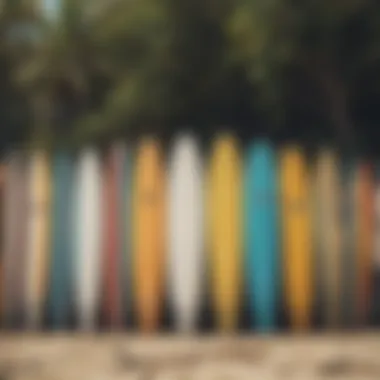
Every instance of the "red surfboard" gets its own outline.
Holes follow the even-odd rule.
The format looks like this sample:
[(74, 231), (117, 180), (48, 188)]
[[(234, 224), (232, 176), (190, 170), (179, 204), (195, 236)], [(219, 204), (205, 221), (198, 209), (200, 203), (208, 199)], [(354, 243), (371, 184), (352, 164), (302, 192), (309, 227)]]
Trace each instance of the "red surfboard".
[(105, 235), (104, 244), (104, 313), (107, 325), (113, 328), (121, 328), (123, 324), (123, 305), (122, 276), (122, 239), (120, 221), (121, 221), (120, 214), (124, 212), (123, 205), (120, 201), (122, 198), (122, 180), (121, 176), (124, 159), (124, 151), (122, 145), (113, 144), (106, 157), (104, 171), (104, 184), (105, 210), (104, 231)]
[(372, 257), (374, 237), (374, 197), (375, 191), (374, 174), (372, 166), (367, 163), (362, 163), (358, 165), (357, 180), (357, 210), (356, 208), (357, 222), (356, 230), (357, 236), (357, 249), (356, 253), (357, 271), (357, 315), (359, 324), (363, 325), (368, 322), (369, 314), (371, 305), (372, 287)]

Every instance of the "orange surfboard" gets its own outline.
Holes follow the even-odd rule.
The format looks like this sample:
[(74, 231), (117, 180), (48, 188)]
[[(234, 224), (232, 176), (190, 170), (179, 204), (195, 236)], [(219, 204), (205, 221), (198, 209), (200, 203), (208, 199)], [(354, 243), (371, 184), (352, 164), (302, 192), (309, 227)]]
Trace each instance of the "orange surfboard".
[(356, 193), (356, 249), (357, 283), (357, 298), (356, 302), (357, 308), (357, 316), (359, 324), (365, 324), (368, 320), (370, 309), (370, 304), (372, 291), (371, 287), (372, 277), (371, 279), (372, 265), (372, 257), (374, 237), (374, 198), (375, 186), (373, 169), (371, 165), (367, 163), (360, 163), (357, 168)]
[(291, 326), (298, 330), (309, 328), (311, 323), (313, 299), (313, 281), (312, 277), (313, 271), (311, 215), (312, 207), (311, 203), (310, 182), (305, 155), (299, 146), (288, 146), (283, 151), (280, 159), (281, 191), (282, 225), (283, 260), (285, 299)]
[(138, 325), (143, 332), (152, 332), (158, 328), (163, 300), (165, 255), (165, 245), (164, 241), (165, 231), (165, 172), (160, 144), (155, 138), (145, 138), (140, 143), (137, 153), (134, 176), (133, 211), (133, 264), (135, 308)]

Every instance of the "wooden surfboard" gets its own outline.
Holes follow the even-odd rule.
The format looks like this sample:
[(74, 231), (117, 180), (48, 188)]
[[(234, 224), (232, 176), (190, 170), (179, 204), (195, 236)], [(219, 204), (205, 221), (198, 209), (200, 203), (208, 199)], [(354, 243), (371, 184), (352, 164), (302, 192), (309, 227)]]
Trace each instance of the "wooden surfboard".
[(115, 328), (121, 328), (123, 324), (123, 287), (122, 278), (124, 266), (123, 237), (125, 233), (123, 221), (123, 217), (126, 212), (124, 204), (124, 200), (125, 194), (123, 193), (124, 177), (125, 146), (121, 143), (114, 143), (111, 147), (106, 158), (105, 167), (103, 178), (104, 188), (104, 205), (105, 209), (104, 228), (105, 237), (104, 244), (104, 286), (105, 284), (104, 310), (108, 326)]
[(3, 310), (4, 322), (7, 327), (14, 327), (15, 322), (18, 325), (24, 321), (25, 306), (26, 298), (26, 241), (27, 233), (26, 235), (27, 203), (27, 161), (24, 154), (19, 151), (12, 151), (6, 158), (5, 163), (7, 166), (7, 174), (4, 191), (4, 210), (3, 219), (4, 230), (3, 251), (3, 267), (4, 271), (3, 292)]
[(87, 147), (80, 153), (79, 158), (76, 176), (76, 198), (75, 202), (76, 224), (76, 232), (77, 230), (75, 255), (76, 259), (74, 264), (76, 272), (76, 288), (75, 290), (77, 314), (79, 325), (82, 329), (88, 330), (96, 327), (98, 314), (100, 305), (100, 271), (102, 243), (102, 198), (101, 175), (101, 166), (99, 154), (95, 148), (91, 147)]
[(169, 257), (169, 291), (173, 308), (176, 326), (181, 331), (188, 332), (195, 328), (200, 307), (203, 265), (203, 196), (204, 198), (202, 167), (200, 152), (195, 138), (190, 135), (180, 135), (175, 141), (169, 164), (168, 225)]
[(356, 302), (357, 308), (357, 318), (360, 325), (368, 323), (370, 309), (371, 305), (373, 264), (372, 258), (373, 252), (374, 220), (374, 174), (372, 165), (367, 162), (361, 162), (357, 167), (356, 190), (356, 229), (357, 233), (356, 238), (356, 255), (357, 277), (357, 298)]
[(163, 301), (165, 255), (165, 172), (160, 144), (155, 138), (146, 138), (141, 141), (137, 152), (134, 183), (133, 218), (133, 237), (134, 241), (133, 258), (134, 286), (135, 310), (139, 327), (144, 332), (152, 332), (157, 329), (159, 325)]
[[(373, 258), (374, 272), (374, 285), (373, 294), (375, 295), (379, 294), (380, 290), (380, 167), (378, 161), (376, 165), (375, 182), (375, 201), (374, 207), (375, 215), (374, 238), (374, 254)], [(374, 302), (373, 308), (374, 316), (377, 324), (380, 319), (380, 298), (375, 296), (372, 298)]]
[(279, 264), (277, 216), (277, 186), (275, 152), (272, 146), (267, 140), (261, 140), (249, 145), (246, 159), (244, 204), (245, 216), (245, 269), (251, 313), (260, 332), (275, 329), (280, 285), (279, 280)]
[(313, 296), (312, 244), (311, 221), (311, 202), (309, 190), (309, 179), (306, 160), (301, 148), (294, 146), (288, 146), (282, 151), (280, 163), (281, 169), (282, 234), (283, 248), (283, 260), (284, 280), (285, 300), (291, 326), (297, 330), (309, 328), (311, 323)]
[[(0, 220), (0, 242), (1, 246), (0, 257), (0, 321), (4, 320), (3, 319), (3, 292), (4, 272), (3, 274), (4, 267), (3, 263), (4, 257), (3, 246), (4, 234), (3, 217)], [(4, 211), (4, 193), (5, 181), (7, 172), (7, 168), (4, 164), (0, 164), (0, 215), (3, 215)]]
[(120, 221), (119, 223), (121, 231), (120, 234), (121, 238), (122, 250), (121, 264), (122, 269), (121, 277), (123, 313), (125, 320), (129, 321), (129, 320), (132, 315), (133, 281), (132, 270), (132, 252), (133, 246), (132, 241), (133, 233), (132, 229), (133, 221), (133, 214), (132, 210), (133, 200), (133, 179), (134, 175), (133, 171), (134, 165), (134, 156), (132, 146), (124, 144), (121, 149), (121, 156), (123, 156), (123, 166), (117, 167), (120, 171), (118, 175), (122, 182), (121, 187), (120, 204), (122, 205), (119, 214)]
[(209, 225), (209, 235), (210, 273), (214, 311), (218, 328), (224, 331), (230, 331), (237, 327), (242, 275), (242, 206), (241, 202), (242, 194), (240, 154), (237, 141), (230, 135), (226, 134), (218, 136), (214, 142), (210, 163), (210, 169), (208, 181), (208, 198), (207, 202)]
[(73, 246), (74, 223), (73, 190), (74, 168), (74, 160), (68, 153), (60, 152), (54, 156), (52, 164), (52, 200), (51, 217), (52, 223), (51, 260), (50, 285), (49, 314), (54, 328), (62, 328), (67, 326), (69, 322), (73, 288), (73, 278), (72, 274), (74, 265)]
[(27, 322), (29, 327), (34, 328), (40, 327), (42, 321), (47, 291), (48, 262), (50, 254), (50, 244), (49, 240), (50, 232), (50, 167), (47, 153), (42, 150), (31, 152), (29, 166), (28, 205), (28, 212), (27, 265), (27, 277), (26, 281), (27, 293)]
[(315, 186), (317, 198), (317, 213), (316, 227), (318, 232), (317, 239), (318, 239), (320, 271), (317, 275), (320, 276), (320, 281), (322, 297), (322, 313), (325, 325), (332, 327), (336, 327), (340, 324), (341, 318), (341, 311), (340, 307), (342, 294), (342, 239), (340, 227), (340, 217), (341, 213), (340, 208), (341, 191), (339, 167), (339, 162), (337, 156), (332, 150), (325, 149), (320, 151), (317, 157), (315, 179), (316, 179)]

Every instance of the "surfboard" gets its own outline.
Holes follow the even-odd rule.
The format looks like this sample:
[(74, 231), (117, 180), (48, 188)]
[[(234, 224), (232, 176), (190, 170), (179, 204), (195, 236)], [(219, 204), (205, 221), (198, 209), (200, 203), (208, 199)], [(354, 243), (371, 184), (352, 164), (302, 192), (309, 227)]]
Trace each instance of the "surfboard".
[(104, 205), (105, 209), (104, 228), (105, 235), (104, 242), (104, 283), (105, 287), (104, 308), (107, 324), (113, 328), (121, 328), (123, 324), (123, 285), (122, 281), (123, 269), (123, 236), (125, 232), (123, 230), (123, 216), (126, 212), (124, 205), (124, 198), (125, 194), (123, 194), (125, 150), (123, 143), (113, 143), (106, 158), (105, 168), (103, 177), (104, 189)]
[(49, 247), (50, 225), (50, 168), (48, 155), (45, 151), (40, 150), (31, 152), (29, 166), (28, 200), (27, 241), (27, 277), (26, 281), (27, 293), (27, 322), (29, 327), (34, 328), (40, 327), (42, 322), (47, 292), (47, 281), (50, 251)]
[(165, 257), (165, 227), (166, 223), (165, 216), (165, 172), (160, 144), (155, 138), (146, 137), (141, 141), (137, 151), (134, 183), (133, 218), (133, 237), (134, 241), (133, 256), (134, 291), (135, 310), (138, 324), (142, 332), (146, 333), (155, 331), (159, 325), (163, 301)]
[(317, 220), (315, 226), (317, 230), (319, 264), (319, 272), (317, 274), (320, 278), (323, 323), (329, 327), (337, 327), (341, 321), (341, 308), (340, 308), (342, 293), (342, 238), (340, 226), (340, 217), (341, 213), (340, 208), (341, 190), (339, 166), (339, 160), (335, 153), (330, 149), (322, 149), (317, 156), (315, 177), (316, 203)]
[(341, 216), (342, 238), (342, 299), (341, 306), (343, 311), (342, 316), (343, 324), (347, 327), (351, 327), (355, 324), (356, 304), (355, 300), (356, 294), (357, 281), (356, 248), (356, 203), (355, 199), (356, 169), (356, 163), (354, 159), (349, 157), (344, 157), (341, 167), (342, 187), (342, 201)]
[[(4, 192), (6, 172), (6, 167), (4, 164), (0, 164), (0, 215), (3, 215), (4, 203)], [(3, 282), (4, 278), (3, 271), (3, 263), (4, 257), (3, 259), (4, 252), (3, 254), (3, 250), (1, 247), (0, 256), (0, 321), (2, 320), (3, 314)], [(4, 237), (3, 231), (4, 229), (3, 223), (3, 219), (0, 219), (0, 243), (2, 246)]]
[(231, 331), (237, 327), (241, 292), (242, 270), (242, 207), (241, 200), (242, 196), (241, 165), (238, 143), (232, 135), (224, 134), (216, 137), (214, 143), (210, 161), (207, 205), (208, 209), (209, 229), (210, 278), (212, 293), (212, 299), (217, 327), (223, 331)]
[(377, 323), (380, 319), (380, 298), (375, 296), (379, 293), (380, 289), (380, 169), (379, 162), (377, 162), (375, 172), (375, 189), (374, 210), (375, 214), (374, 239), (374, 254), (373, 258), (374, 272), (374, 286), (373, 293), (374, 295), (373, 300), (374, 304), (373, 306), (374, 318)]
[(200, 308), (203, 273), (203, 195), (203, 182), (202, 165), (199, 148), (193, 135), (179, 135), (175, 141), (169, 163), (168, 225), (169, 259), (168, 283), (172, 306), (174, 313), (176, 327), (181, 331), (186, 332), (194, 330)]
[(3, 311), (4, 323), (6, 327), (14, 327), (15, 323), (18, 325), (24, 321), (26, 294), (26, 239), (27, 195), (26, 191), (27, 187), (27, 167), (24, 153), (17, 151), (13, 151), (6, 156), (7, 173), (4, 190), (4, 206), (3, 223), (4, 229), (3, 252), (3, 266), (4, 270), (3, 275)]
[(77, 163), (75, 212), (77, 221), (76, 226), (77, 235), (75, 239), (76, 248), (75, 253), (76, 259), (74, 263), (75, 273), (76, 279), (75, 298), (78, 322), (81, 329), (87, 330), (96, 328), (98, 314), (100, 306), (101, 264), (101, 256), (103, 235), (102, 224), (102, 198), (101, 175), (101, 164), (99, 154), (95, 147), (86, 147), (79, 155), (79, 159)]
[(305, 155), (299, 146), (287, 146), (282, 150), (280, 161), (282, 221), (283, 267), (285, 302), (291, 326), (297, 330), (309, 328), (311, 324), (311, 320), (313, 297), (312, 242), (311, 219), (311, 202), (309, 190), (309, 177)]
[(67, 152), (57, 152), (53, 158), (52, 165), (52, 199), (51, 216), (52, 226), (51, 251), (50, 282), (49, 307), (49, 315), (54, 328), (63, 328), (68, 326), (70, 315), (72, 301), (73, 285), (73, 235), (74, 231), (73, 227), (74, 223), (73, 190), (74, 168), (74, 160)]
[(121, 191), (120, 198), (121, 209), (119, 213), (119, 223), (122, 248), (121, 259), (122, 272), (121, 270), (122, 309), (125, 321), (129, 322), (132, 315), (133, 282), (132, 269), (132, 253), (133, 247), (132, 243), (133, 231), (132, 232), (133, 218), (132, 208), (133, 202), (133, 179), (134, 157), (132, 145), (123, 144), (123, 145), (120, 149), (124, 164), (119, 166), (119, 177), (121, 181)]
[(374, 174), (372, 165), (367, 162), (360, 162), (357, 167), (356, 190), (356, 229), (357, 233), (356, 238), (356, 255), (357, 277), (357, 298), (356, 302), (357, 306), (357, 318), (360, 325), (368, 323), (370, 309), (371, 305), (373, 264), (372, 260), (373, 250), (374, 222)]
[(245, 271), (249, 302), (253, 318), (259, 331), (273, 330), (276, 326), (276, 319), (279, 295), (279, 258), (277, 235), (278, 231), (277, 222), (277, 182), (275, 152), (271, 144), (265, 140), (260, 140), (249, 145), (246, 158), (244, 206), (245, 214)]

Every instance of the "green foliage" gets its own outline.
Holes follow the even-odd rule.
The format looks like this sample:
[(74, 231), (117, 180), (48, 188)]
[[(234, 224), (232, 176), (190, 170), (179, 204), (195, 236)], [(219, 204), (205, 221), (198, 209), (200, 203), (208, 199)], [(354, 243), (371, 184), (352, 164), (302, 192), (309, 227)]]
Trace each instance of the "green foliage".
[[(380, 98), (380, 76), (377, 69), (380, 61), (380, 4), (374, 0), (297, 0), (150, 0), (128, 1), (63, 0), (62, 12), (55, 24), (46, 20), (25, 2), (7, 1), (0, 14), (0, 64), (6, 72), (0, 84), (8, 103), (0, 104), (0, 109), (15, 110), (22, 106), (31, 122), (18, 120), (23, 126), (18, 133), (43, 143), (81, 144), (88, 140), (103, 141), (117, 134), (135, 134), (151, 130), (166, 132), (184, 124), (197, 124), (202, 132), (204, 124), (239, 123), (252, 124), (257, 118), (269, 125), (284, 128), (298, 120), (305, 130), (308, 125), (325, 125), (339, 137), (354, 134), (353, 124), (363, 121), (362, 103), (370, 97)], [(16, 131), (14, 122), (9, 111), (3, 124)], [(32, 125), (32, 136), (27, 133)]]

